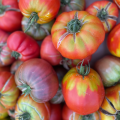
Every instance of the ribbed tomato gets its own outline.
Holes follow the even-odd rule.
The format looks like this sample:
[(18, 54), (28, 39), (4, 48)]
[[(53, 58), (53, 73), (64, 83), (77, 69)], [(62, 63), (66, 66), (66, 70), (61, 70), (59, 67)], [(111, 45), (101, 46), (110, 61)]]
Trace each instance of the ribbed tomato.
[[(46, 0), (20, 0), (19, 2), (19, 6), (22, 13), (25, 17), (29, 18), (30, 22), (29, 23), (30, 27), (32, 24), (38, 22), (36, 23), (42, 24), (50, 22), (53, 18), (54, 19), (58, 12), (60, 7), (60, 0), (48, 0), (50, 1)], [(30, 28), (28, 26), (28, 29), (26, 31)]]
[(18, 5), (18, 1), (16, 0), (2, 0), (0, 4), (0, 29), (2, 29), (6, 31), (11, 32), (18, 30), (20, 30), (21, 26), (22, 17), (23, 17), (19, 9)]
[(54, 96), (57, 92), (59, 85), (57, 75), (51, 65), (46, 61), (42, 59), (36, 58), (25, 61), (23, 64), (20, 65), (15, 74), (15, 81), (19, 89), (26, 95), (30, 94), (31, 98), (37, 102), (44, 102), (48, 101), (54, 97)]
[(101, 21), (103, 23), (104, 27), (106, 33), (110, 31), (115, 25), (116, 24), (119, 13), (119, 11), (116, 5), (112, 2), (105, 0), (107, 1), (97, 1), (91, 4), (86, 10), (88, 12), (93, 15), (97, 16)]
[(32, 38), (23, 32), (21, 31), (16, 31), (14, 32), (8, 37), (7, 42), (7, 46), (8, 46), (11, 51), (12, 49), (12, 53), (11, 55), (17, 59), (22, 60), (20, 61), (25, 61), (29, 59), (39, 57), (39, 50), (40, 48), (37, 42)]
[(81, 115), (77, 113), (76, 113), (67, 107), (66, 103), (63, 107), (62, 112), (62, 120), (101, 120), (100, 117), (99, 112), (97, 111), (91, 114), (85, 115)]
[(114, 56), (112, 56), (108, 55), (110, 56), (105, 56), (97, 61), (95, 64), (95, 68), (98, 73), (101, 77), (104, 85), (105, 87), (109, 87), (117, 83), (118, 81), (119, 83), (120, 77), (120, 59)]
[(12, 51), (8, 48), (7, 43), (7, 39), (9, 35), (8, 33), (0, 29), (0, 68), (1, 66), (5, 66), (9, 65), (13, 63), (15, 59), (11, 56)]
[(40, 103), (35, 102), (30, 96), (26, 96), (22, 95), (18, 100), (15, 108), (15, 120), (49, 120), (51, 114), (51, 110), (50, 105), (48, 102)]
[(114, 28), (109, 34), (107, 40), (107, 46), (111, 54), (115, 56), (120, 57), (120, 23), (118, 24), (114, 27)]
[(54, 47), (52, 40), (52, 36), (50, 35), (46, 37), (43, 41), (41, 45), (40, 52), (40, 54), (41, 58), (47, 61), (52, 65), (59, 65), (60, 61), (62, 60), (62, 56), (58, 50)]
[(105, 98), (101, 106), (100, 111), (101, 120), (120, 120), (120, 83), (115, 86), (111, 87), (110, 87), (105, 90)]
[(104, 28), (101, 21), (95, 16), (89, 14), (88, 12), (84, 11), (71, 11), (69, 12), (65, 12), (59, 15), (56, 20), (52, 27), (51, 33), (52, 35), (52, 40), (55, 47), (62, 55), (64, 57), (71, 59), (83, 59), (91, 55), (98, 49), (99, 45), (103, 42), (105, 37), (105, 33)]
[(16, 85), (14, 77), (15, 76), (10, 73), (10, 72), (4, 71), (6, 72), (0, 72), (0, 104), (3, 104), (1, 105), (8, 109), (14, 107), (17, 101), (18, 95), (19, 97), (20, 92)]
[(62, 81), (62, 90), (63, 94), (66, 104), (69, 108), (75, 112), (76, 112), (81, 115), (85, 115), (90, 114), (97, 111), (100, 107), (103, 101), (105, 93), (103, 84), (101, 79), (98, 73), (94, 70), (89, 67), (89, 68), (82, 66), (78, 67), (75, 67), (69, 70), (65, 76), (64, 77)]

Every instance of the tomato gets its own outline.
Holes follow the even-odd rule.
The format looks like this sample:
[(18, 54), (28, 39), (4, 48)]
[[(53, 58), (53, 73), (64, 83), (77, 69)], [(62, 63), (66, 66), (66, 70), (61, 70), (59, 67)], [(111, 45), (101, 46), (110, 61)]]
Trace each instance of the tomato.
[(0, 72), (5, 71), (11, 72), (10, 71), (10, 66), (3, 66), (5, 67), (0, 67)]
[(7, 111), (10, 117), (15, 118), (15, 107), (12, 108)]
[(0, 29), (0, 67), (9, 65), (13, 63), (14, 61), (14, 59), (11, 55), (12, 51), (8, 48), (7, 43), (7, 39), (9, 35), (8, 33)]
[(0, 105), (0, 120), (7, 117), (8, 115), (7, 110), (4, 106), (3, 107), (1, 103)]
[(26, 32), (33, 23), (44, 24), (49, 22), (54, 19), (58, 12), (60, 7), (60, 0), (36, 0), (32, 1), (34, 0), (20, 0), (19, 2), (19, 6), (22, 13), (25, 17), (29, 18), (30, 22), (28, 23), (29, 25), (28, 29), (24, 32)]
[(119, 9), (120, 9), (120, 0), (112, 0), (115, 2)]
[(17, 101), (17, 99), (20, 93), (18, 88), (17, 88), (14, 78), (14, 74), (13, 76), (10, 72), (4, 71), (6, 72), (0, 72), (0, 84), (1, 82), (0, 87), (0, 104), (2, 104), (2, 106), (3, 106), (7, 109), (14, 107)]
[(18, 100), (15, 108), (15, 120), (49, 120), (51, 114), (50, 105), (48, 102), (40, 103), (35, 102), (30, 96), (26, 96), (22, 95)]
[(55, 47), (62, 55), (64, 57), (71, 59), (83, 59), (91, 55), (98, 49), (99, 45), (103, 42), (105, 35), (104, 27), (103, 26), (100, 20), (95, 16), (89, 14), (88, 12), (84, 11), (72, 11), (70, 12), (65, 12), (59, 15), (56, 20), (52, 27), (51, 33), (52, 35), (52, 40)]
[(101, 77), (104, 85), (105, 87), (109, 87), (117, 83), (118, 81), (119, 83), (120, 77), (120, 59), (116, 57), (112, 56), (108, 55), (110, 56), (105, 56), (97, 61), (95, 64), (95, 68), (98, 73)]
[(7, 42), (8, 47), (12, 50), (12, 54), (11, 55), (17, 59), (23, 61), (25, 61), (29, 59), (38, 57), (39, 55), (39, 50), (40, 48), (37, 42), (32, 38), (26, 34), (21, 31), (16, 31), (14, 32), (8, 37)]
[(107, 1), (97, 1), (93, 3), (85, 10), (88, 12), (93, 15), (97, 16), (101, 21), (103, 23), (104, 27), (106, 33), (110, 31), (111, 31), (111, 30), (115, 25), (116, 24), (119, 13), (119, 11), (117, 7), (113, 2)]
[(99, 75), (96, 71), (89, 67), (90, 68), (87, 68), (81, 65), (80, 67), (78, 66), (70, 69), (67, 73), (63, 78), (62, 83), (62, 91), (66, 105), (72, 110), (75, 112), (76, 112), (81, 115), (85, 115), (90, 114), (98, 110), (100, 107), (103, 101), (105, 93), (103, 84), (101, 79)]
[(60, 8), (62, 12), (66, 12), (65, 11), (67, 12), (70, 11), (77, 10), (81, 11), (84, 10), (85, 6), (85, 0), (61, 0), (61, 7)]
[(91, 114), (87, 115), (83, 116), (85, 115), (81, 115), (77, 113), (76, 113), (67, 107), (66, 103), (63, 107), (62, 112), (62, 120), (101, 120), (99, 116), (99, 112), (97, 111)]
[(49, 120), (61, 120), (62, 116), (62, 109), (61, 104), (51, 104), (51, 115)]
[(64, 102), (64, 100), (61, 87), (61, 83), (64, 76), (67, 72), (68, 71), (64, 68), (62, 67), (64, 66), (54, 66), (54, 70), (56, 71), (59, 82), (59, 86), (58, 90), (56, 94), (50, 101), (51, 103), (55, 104), (59, 104), (63, 102)]
[(18, 60), (16, 61), (12, 64), (10, 68), (10, 72), (13, 74), (15, 74), (15, 73), (18, 68), (23, 62), (23, 61)]
[(41, 58), (47, 61), (52, 65), (59, 65), (60, 61), (62, 60), (62, 56), (59, 52), (54, 46), (53, 44), (51, 35), (50, 35), (46, 37), (43, 41), (41, 45), (40, 54)]
[(36, 58), (25, 61), (24, 63), (20, 65), (15, 74), (15, 80), (18, 87), (23, 93), (23, 94), (27, 95), (31, 94), (29, 95), (37, 102), (44, 102), (48, 101), (54, 97), (54, 96), (57, 92), (59, 84), (58, 83), (58, 79), (56, 74), (54, 70), (50, 64), (46, 61), (42, 59)]
[(2, 0), (2, 3), (0, 3), (1, 4), (0, 7), (0, 29), (2, 29), (6, 31), (11, 32), (18, 30), (21, 28), (21, 24), (22, 18), (23, 17), (19, 9), (17, 0)]
[(101, 120), (120, 120), (120, 84), (115, 85), (117, 86), (110, 87), (106, 89), (105, 94), (105, 98), (100, 109), (100, 112)]
[(65, 67), (63, 68), (66, 68), (68, 70), (73, 67), (76, 67), (79, 63), (79, 66), (82, 62), (83, 60), (83, 65), (88, 64), (90, 61), (92, 57), (93, 56), (89, 56), (83, 59), (73, 59), (63, 58), (63, 60), (59, 63)]
[[(31, 25), (30, 29), (25, 33), (29, 35), (32, 37), (36, 40), (43, 40), (46, 36), (50, 35), (52, 26), (54, 22), (54, 20), (51, 21), (45, 24), (40, 24), (36, 23), (33, 25)], [(22, 23), (22, 29), (24, 32), (27, 28), (27, 24), (29, 20), (28, 18), (24, 17), (23, 16)]]
[(120, 57), (120, 36), (119, 38), (120, 30), (120, 22), (119, 24), (115, 26), (113, 30), (109, 33), (107, 40), (107, 46), (112, 55), (119, 57)]

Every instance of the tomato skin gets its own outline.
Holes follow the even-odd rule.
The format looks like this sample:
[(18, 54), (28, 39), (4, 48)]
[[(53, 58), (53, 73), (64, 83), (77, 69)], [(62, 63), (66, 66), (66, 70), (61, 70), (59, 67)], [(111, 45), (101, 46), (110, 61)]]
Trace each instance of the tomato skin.
[(13, 63), (15, 59), (11, 56), (12, 51), (8, 48), (7, 43), (7, 39), (9, 35), (8, 33), (0, 29), (0, 67), (7, 66)]
[[(105, 98), (101, 106), (101, 108), (110, 113), (113, 114), (120, 113), (116, 111), (120, 111), (120, 91), (119, 93), (120, 89), (120, 84), (117, 84), (117, 85), (107, 88), (106, 87), (105, 94)], [(116, 115), (108, 115), (100, 111), (101, 120), (120, 120), (117, 118), (118, 119), (114, 119), (118, 116)], [(109, 99), (110, 103), (111, 102), (115, 109), (113, 109), (113, 108), (110, 104), (107, 99)], [(120, 119), (120, 114), (119, 117)]]
[(77, 113), (76, 113), (70, 109), (68, 108), (66, 104), (64, 104), (62, 111), (62, 120), (101, 120), (99, 116), (99, 112), (98, 111), (88, 115), (83, 116)]
[(8, 116), (7, 109), (5, 108), (0, 104), (0, 120), (6, 118)]
[(62, 81), (62, 91), (65, 101), (66, 105), (72, 110), (75, 112), (76, 112), (81, 115), (85, 115), (90, 114), (98, 110), (100, 107), (104, 98), (105, 93), (102, 81), (100, 77), (96, 71), (92, 69), (90, 69), (90, 73), (86, 76), (85, 75), (83, 80), (83, 76), (79, 74), (75, 66), (74, 68), (70, 69), (66, 75), (64, 77)]
[(51, 115), (49, 120), (61, 120), (62, 116), (62, 109), (61, 104), (51, 104)]
[(120, 10), (120, 0), (113, 0), (114, 2), (118, 7)]
[[(19, 86), (27, 84), (30, 88), (32, 88), (29, 93), (32, 98), (37, 102), (44, 102), (48, 101), (53, 98), (56, 93), (57, 93), (58, 87), (59, 85), (57, 76), (54, 70), (50, 64), (46, 61), (42, 59), (36, 58), (32, 59), (26, 61), (22, 64), (20, 65), (15, 74), (15, 81), (18, 87)], [(19, 88), (23, 93), (23, 90), (27, 87), (19, 87)]]
[(54, 46), (52, 42), (52, 36), (50, 35), (46, 37), (43, 41), (41, 45), (40, 52), (40, 54), (41, 58), (47, 61), (52, 65), (55, 66), (55, 65), (59, 65), (60, 61), (62, 60), (62, 56), (59, 52)]
[(0, 67), (0, 72), (5, 71), (11, 72), (10, 71), (10, 66), (3, 66), (5, 67)]
[(114, 28), (109, 34), (107, 40), (107, 45), (108, 49), (112, 55), (117, 56), (115, 57), (120, 57), (120, 36), (119, 38), (120, 30), (120, 23), (118, 24), (117, 24)]
[[(97, 9), (101, 10), (102, 8), (107, 9), (106, 11), (108, 15), (105, 19), (106, 20), (101, 20), (102, 24), (103, 22), (104, 28), (106, 33), (112, 30), (112, 29), (115, 25), (116, 24), (119, 13), (119, 11), (117, 7), (113, 2), (107, 1), (97, 1), (93, 3), (89, 6), (88, 7), (86, 10), (88, 12), (92, 15), (93, 15), (97, 16), (98, 14), (98, 10)], [(107, 17), (110, 16), (112, 17)], [(110, 3), (112, 4), (109, 4)]]
[[(29, 113), (31, 117), (31, 119), (29, 120), (49, 120), (51, 113), (50, 105), (49, 102), (39, 103), (35, 102), (30, 96), (26, 96), (22, 95), (18, 100), (15, 108), (15, 120), (19, 120), (17, 117), (17, 115), (22, 114), (25, 112)], [(25, 109), (26, 108), (28, 109)]]
[(49, 3), (48, 0), (34, 0), (34, 3), (33, 0), (20, 0), (19, 3), (19, 7), (22, 13), (25, 17), (29, 18), (32, 12), (36, 12), (39, 18), (37, 21), (37, 23), (42, 24), (50, 22), (53, 18), (54, 19), (58, 12), (60, 7), (60, 0), (49, 0)]
[(119, 75), (120, 71), (120, 59), (116, 57), (111, 55), (106, 55), (108, 56), (105, 56), (97, 61), (95, 64), (95, 68), (98, 73), (101, 77), (104, 85), (105, 87), (109, 87), (115, 84), (115, 83), (119, 82), (120, 78), (120, 73)]
[[(14, 74), (13, 76), (10, 72), (4, 71), (5, 72), (0, 72), (0, 84), (1, 82), (0, 87), (0, 93), (2, 96), (0, 100), (0, 102), (6, 109), (10, 109), (10, 108), (14, 107), (17, 101), (18, 95), (19, 97), (20, 92), (16, 85), (14, 78)], [(9, 95), (9, 96), (6, 95), (10, 94)], [(6, 101), (7, 99), (7, 103)]]
[[(14, 31), (22, 29), (21, 28), (21, 23), (23, 15), (22, 16), (21, 12), (13, 11), (6, 11), (4, 14), (0, 15), (0, 29), (2, 29), (8, 32), (13, 32)], [(2, 5), (8, 5), (12, 6), (8, 8), (10, 9), (11, 8), (19, 9), (17, 0), (8, 0), (10, 1), (6, 0), (2, 0)]]
[(40, 48), (37, 42), (32, 38), (21, 31), (16, 31), (14, 32), (8, 37), (7, 42), (8, 47), (13, 51), (14, 51), (20, 54), (19, 58), (18, 59), (18, 60), (25, 61), (29, 59), (38, 57), (39, 55), (39, 50)]
[[(88, 12), (84, 11), (71, 11), (69, 12), (65, 12), (59, 15), (56, 20), (52, 27), (51, 33), (52, 37), (52, 40), (55, 47), (61, 54), (63, 57), (71, 59), (83, 59), (91, 55), (97, 50), (99, 46), (104, 40), (105, 36), (105, 32), (102, 24), (100, 20), (95, 16), (89, 14)], [(74, 24), (71, 24), (73, 20), (74, 21), (74, 18), (77, 18), (75, 19), (78, 23), (80, 25), (76, 25), (77, 32), (75, 31), (74, 33), (74, 29), (71, 29), (74, 27), (69, 27), (73, 25)], [(80, 20), (83, 22), (81, 22), (77, 21)], [(71, 32), (68, 31), (72, 30), (71, 31)], [(85, 16), (85, 20), (84, 18)], [(70, 24), (68, 24), (69, 22)]]

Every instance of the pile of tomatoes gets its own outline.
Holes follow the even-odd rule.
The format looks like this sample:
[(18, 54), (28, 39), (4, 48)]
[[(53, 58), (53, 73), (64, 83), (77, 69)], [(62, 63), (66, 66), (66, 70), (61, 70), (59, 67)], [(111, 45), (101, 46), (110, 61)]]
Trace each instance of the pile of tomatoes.
[[(87, 0), (1, 0), (0, 3), (0, 120), (120, 120), (120, 24), (117, 24), (119, 13), (120, 4), (119, 0), (97, 0), (86, 7)], [(91, 64), (92, 55), (97, 51), (101, 44), (105, 41), (106, 36), (106, 47), (109, 51), (109, 55), (105, 55), (96, 61), (92, 67)]]

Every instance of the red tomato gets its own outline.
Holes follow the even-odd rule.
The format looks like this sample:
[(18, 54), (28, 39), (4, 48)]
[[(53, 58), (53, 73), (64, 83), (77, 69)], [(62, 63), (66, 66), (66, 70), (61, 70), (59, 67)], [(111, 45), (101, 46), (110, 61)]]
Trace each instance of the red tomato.
[(63, 57), (71, 59), (83, 59), (91, 55), (98, 49), (99, 45), (103, 42), (105, 37), (105, 33), (104, 28), (100, 20), (95, 16), (89, 14), (88, 12), (84, 11), (73, 11), (69, 12), (65, 12), (59, 15), (53, 25), (51, 32), (52, 36), (52, 40), (55, 47), (62, 55)]
[(22, 95), (18, 100), (15, 108), (15, 120), (49, 120), (51, 114), (50, 105), (48, 102), (40, 103), (35, 102), (30, 96), (26, 96)]
[(115, 2), (119, 9), (120, 9), (120, 0), (112, 0)]
[(119, 57), (120, 57), (120, 22), (119, 24), (115, 26), (113, 30), (109, 33), (107, 40), (107, 46), (112, 55)]
[(12, 56), (16, 58), (17, 59), (22, 60), (20, 61), (25, 61), (29, 59), (38, 57), (39, 55), (39, 50), (40, 48), (37, 42), (32, 38), (21, 31), (18, 31), (14, 32), (8, 37), (7, 42), (8, 47), (12, 50)]
[(73, 67), (75, 68), (70, 69), (64, 77), (62, 81), (62, 92), (66, 103), (69, 108), (75, 112), (76, 112), (81, 115), (85, 115), (90, 114), (98, 110), (100, 107), (103, 101), (105, 93), (104, 88), (102, 81), (100, 77), (96, 71), (90, 68), (86, 69), (88, 68), (81, 66), (80, 68), (78, 67), (79, 68)]
[(61, 120), (62, 116), (62, 109), (61, 104), (51, 104), (51, 115), (49, 120)]
[(50, 34), (49, 36), (46, 37), (43, 41), (41, 45), (40, 54), (41, 58), (47, 61), (52, 65), (59, 65), (60, 61), (62, 60), (62, 56), (59, 52), (54, 46), (52, 42), (52, 38)]
[(110, 31), (115, 25), (119, 14), (119, 11), (116, 5), (113, 3), (109, 1), (97, 1), (93, 3), (85, 10), (88, 12), (92, 15), (94, 15), (98, 17), (101, 21), (103, 23), (104, 27), (106, 33)]
[(9, 65), (13, 63), (15, 59), (11, 56), (12, 51), (8, 48), (7, 43), (7, 39), (9, 35), (9, 34), (2, 30), (0, 30), (0, 67)]
[(21, 28), (21, 24), (22, 18), (23, 17), (19, 9), (17, 0), (2, 0), (2, 4), (0, 6), (0, 29), (2, 29), (6, 31), (11, 32), (18, 30)]
[[(24, 16), (30, 19), (29, 25), (31, 26), (32, 24), (38, 22), (36, 23), (42, 24), (50, 22), (53, 18), (54, 19), (58, 12), (60, 7), (60, 0), (36, 0), (32, 1), (34, 0), (20, 0), (19, 2), (19, 6), (21, 11)], [(26, 31), (30, 28), (28, 26), (28, 29)]]
[(15, 106), (15, 105), (17, 101), (18, 95), (19, 97), (20, 92), (16, 85), (14, 78), (14, 74), (13, 76), (10, 72), (4, 71), (6, 72), (0, 72), (0, 104), (2, 104), (2, 106), (3, 106), (8, 109), (9, 109)]
[(116, 85), (115, 86), (107, 88), (105, 91), (105, 98), (101, 106), (100, 110), (100, 114), (101, 120), (120, 120), (120, 83)]
[(24, 63), (20, 65), (15, 74), (15, 80), (18, 87), (23, 93), (23, 94), (28, 95), (29, 93), (31, 97), (37, 102), (44, 102), (48, 101), (54, 97), (54, 96), (57, 92), (59, 85), (57, 76), (54, 70), (50, 64), (46, 61), (42, 59), (35, 58), (25, 61)]
[(63, 107), (62, 112), (62, 120), (101, 120), (99, 114), (99, 112), (97, 111), (91, 114), (87, 115), (83, 116), (85, 115), (81, 115), (77, 113), (76, 113), (67, 107), (66, 103)]
[(10, 66), (6, 66), (4, 67), (0, 67), (0, 72), (5, 71), (6, 71), (10, 72)]

